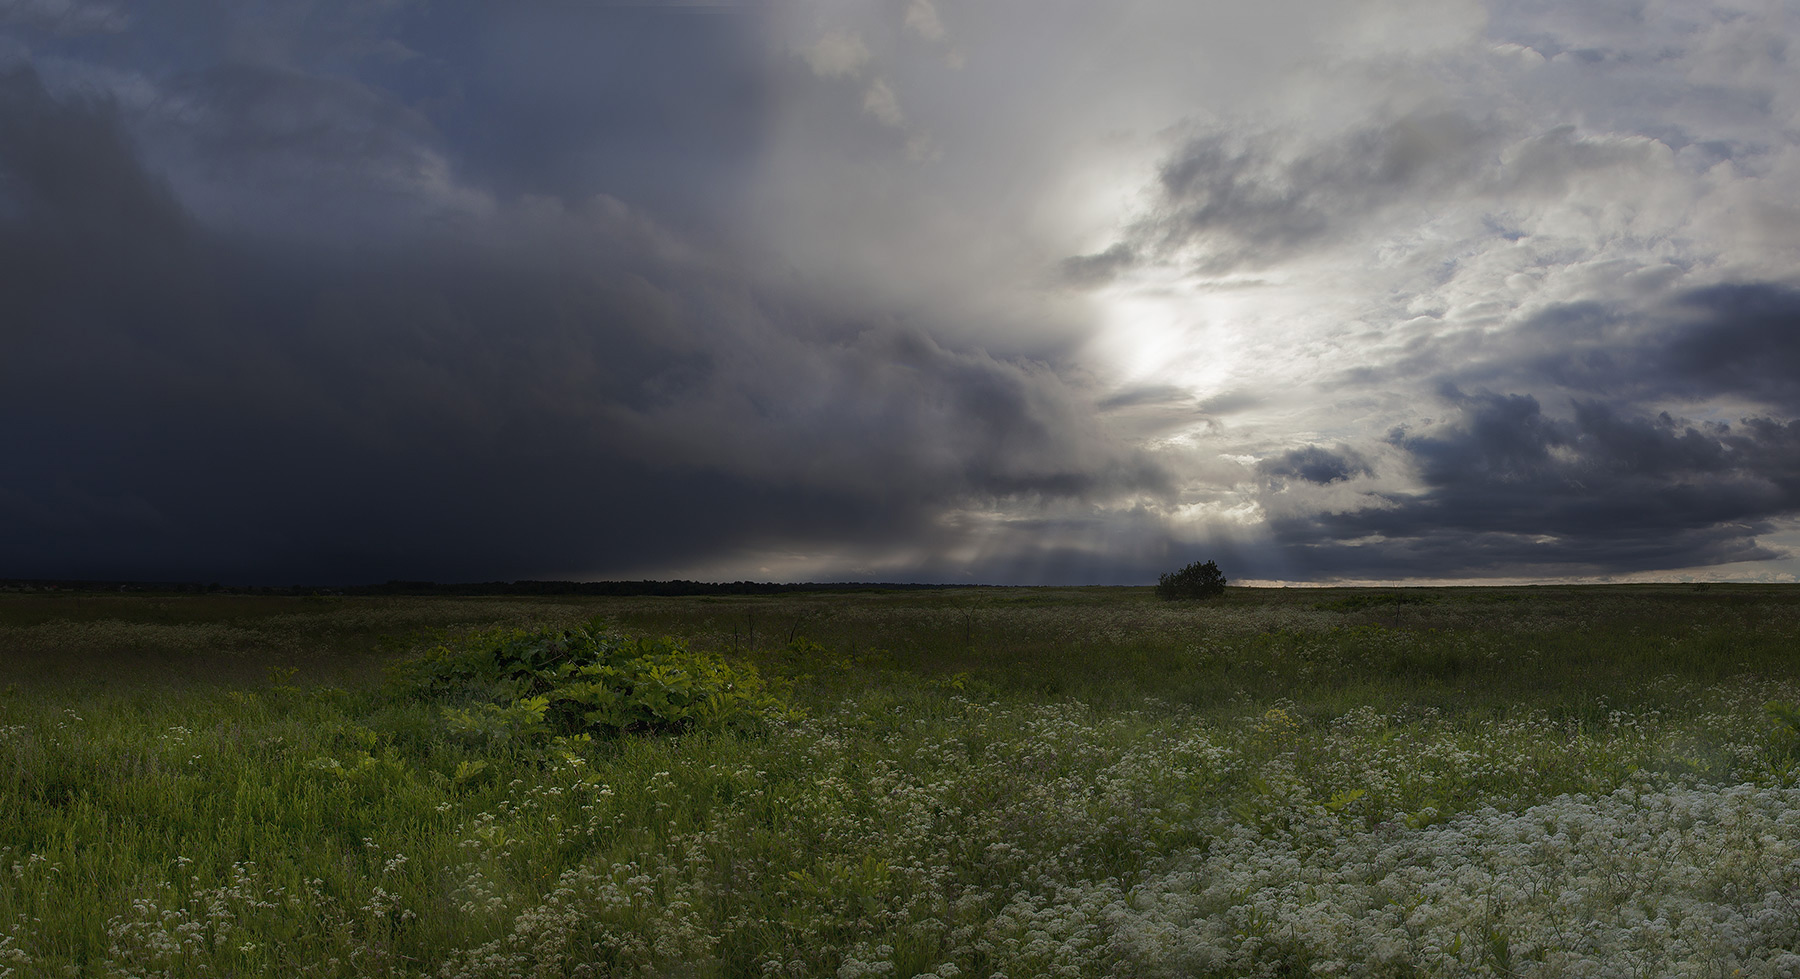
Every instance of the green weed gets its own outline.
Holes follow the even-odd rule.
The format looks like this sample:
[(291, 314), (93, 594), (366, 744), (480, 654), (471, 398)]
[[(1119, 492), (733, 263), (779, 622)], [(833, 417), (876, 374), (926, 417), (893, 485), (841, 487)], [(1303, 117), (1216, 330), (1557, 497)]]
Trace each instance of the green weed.
[(1535, 589), (1431, 592), (1429, 602), (1319, 609), (1349, 595), (1235, 589), (1195, 607), (1156, 602), (1147, 588), (527, 602), (470, 599), (237, 605), (217, 598), (0, 602), (0, 638), (50, 666), (0, 696), (0, 977), (502, 976), (1367, 975), (1578, 974), (1620, 966), (1646, 974), (1782, 975), (1799, 965), (1800, 923), (1787, 896), (1800, 892), (1800, 790), (1792, 785), (1800, 733), (1800, 596), (1784, 589)]

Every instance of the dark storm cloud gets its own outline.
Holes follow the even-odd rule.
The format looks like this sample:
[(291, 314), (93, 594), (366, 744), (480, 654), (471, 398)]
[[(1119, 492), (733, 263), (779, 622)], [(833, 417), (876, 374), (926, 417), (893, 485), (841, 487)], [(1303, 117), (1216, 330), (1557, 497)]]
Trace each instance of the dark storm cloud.
[(1800, 292), (1784, 284), (1753, 282), (1716, 285), (1671, 296), (1649, 311), (1596, 300), (1561, 304), (1543, 310), (1512, 329), (1499, 347), (1464, 363), (1443, 363), (1428, 345), (1417, 358), (1400, 365), (1396, 371), (1431, 372), (1464, 387), (1496, 387), (1526, 383), (1554, 385), (1586, 396), (1623, 404), (1647, 404), (1668, 399), (1696, 401), (1726, 397), (1764, 405), (1782, 415), (1800, 414)]
[(654, 210), (666, 220), (692, 221), (725, 203), (753, 170), (754, 157), (767, 135), (772, 95), (752, 4), (537, 4), (475, 5), (425, 14), (403, 35), (427, 67), (404, 66), (404, 73), (434, 76), (435, 119), (460, 166), (476, 181), (502, 194), (527, 193), (578, 199), (602, 192)]
[[(1332, 573), (1398, 577), (1432, 573), (1507, 574), (1555, 572), (1585, 574), (1710, 565), (1779, 556), (1756, 539), (1772, 530), (1772, 520), (1800, 512), (1800, 423), (1753, 416), (1730, 424), (1687, 421), (1662, 412), (1650, 416), (1594, 400), (1572, 402), (1566, 416), (1548, 415), (1535, 397), (1521, 394), (1464, 393), (1453, 388), (1444, 393), (1456, 410), (1456, 420), (1426, 435), (1396, 430), (1388, 439), (1419, 472), (1420, 492), (1383, 494), (1364, 508), (1281, 518), (1271, 524), (1278, 538), (1307, 564)], [(1733, 359), (1752, 360), (1755, 352), (1746, 350)]]
[[(380, 218), (417, 220), (437, 217), (408, 184), (424, 174), (506, 200), (528, 195), (578, 202), (602, 193), (654, 211), (665, 223), (708, 232), (751, 175), (772, 120), (767, 47), (755, 5), (508, 3), (349, 3), (320, 0), (275, 4), (174, 0), (130, 21), (126, 39), (20, 32), (58, 92), (70, 87), (117, 90), (133, 103), (126, 122), (156, 168), (170, 176), (183, 200), (207, 223), (310, 225), (327, 234)], [(70, 0), (38, 1), (23, 8), (89, 9)]]
[(1662, 353), (1659, 365), (1668, 376), (1680, 380), (1702, 394), (1731, 393), (1777, 405), (1800, 415), (1800, 291), (1764, 284), (1734, 284), (1714, 287), (1689, 294), (1682, 299), (1683, 321)]
[(125, 11), (112, 4), (83, 2), (79, 0), (0, 0), (0, 25), (9, 24), (23, 25), (61, 35), (75, 35), (93, 33), (116, 33), (124, 29), (130, 20)]
[(162, 96), (173, 108), (162, 132), (187, 166), (182, 169), (194, 195), (239, 226), (269, 220), (340, 223), (357, 214), (406, 208), (407, 189), (441, 167), (440, 140), (430, 120), (387, 93), (347, 78), (323, 77), (282, 67), (239, 63), (209, 67), (171, 80)]
[[(1781, 556), (1757, 539), (1800, 510), (1800, 292), (1777, 283), (1738, 283), (1687, 292), (1646, 313), (1594, 301), (1551, 306), (1514, 329), (1504, 346), (1453, 367), (1418, 358), (1402, 370), (1447, 378), (1439, 395), (1452, 411), (1450, 419), (1425, 432), (1396, 430), (1385, 440), (1398, 466), (1415, 471), (1420, 486), (1409, 493), (1374, 489), (1351, 506), (1339, 498), (1310, 513), (1290, 513), (1273, 519), (1270, 527), (1298, 564), (1333, 575), (1400, 577), (1440, 574), (1589, 574), (1711, 565)], [(1261, 464), (1264, 474), (1328, 482), (1373, 471), (1339, 470), (1330, 454), (1309, 446)], [(1721, 403), (1741, 405), (1733, 418), (1692, 421), (1666, 405)], [(1533, 394), (1493, 390), (1509, 383), (1560, 391), (1548, 403)]]
[(1258, 468), (1260, 474), (1280, 480), (1295, 479), (1322, 485), (1348, 480), (1358, 475), (1371, 474), (1370, 466), (1356, 453), (1345, 446), (1339, 446), (1335, 451), (1316, 446), (1305, 446), (1261, 463)]
[(1779, 17), (1701, 4), (1686, 20), (1589, 15), (1564, 4), (1204, 4), (1134, 0), (1107, 14), (1082, 4), (680, 3), (0, 0), (0, 95), (0, 420), (0, 573), (298, 579), (678, 574), (925, 576), (961, 580), (1136, 580), (1229, 550), (1233, 577), (1420, 576), (1671, 568), (1764, 556), (1796, 527), (1790, 459), (1800, 388), (1790, 66)]
[(501, 213), (481, 235), (412, 241), (406, 248), (300, 246), (202, 227), (140, 162), (111, 105), (52, 99), (29, 71), (0, 81), (0, 273), (7, 357), (0, 364), (0, 452), (10, 461), (1, 477), (3, 575), (227, 578), (273, 582), (645, 573), (764, 549), (932, 541), (943, 509), (1013, 498), (1071, 498), (1168, 483), (1157, 467), (1108, 440), (1081, 414), (1081, 396), (1047, 368), (944, 345), (917, 329), (884, 322), (843, 323), (809, 312), (803, 296), (772, 294), (702, 258), (683, 257), (654, 226), (617, 201)]

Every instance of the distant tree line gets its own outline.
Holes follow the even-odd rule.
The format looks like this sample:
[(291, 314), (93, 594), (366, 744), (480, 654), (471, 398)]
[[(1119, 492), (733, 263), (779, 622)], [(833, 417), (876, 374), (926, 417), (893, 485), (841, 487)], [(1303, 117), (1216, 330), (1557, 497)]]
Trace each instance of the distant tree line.
[(825, 583), (707, 582), (684, 580), (594, 581), (540, 581), (536, 580), (447, 583), (424, 581), (394, 580), (379, 584), (336, 586), (229, 586), (216, 583), (47, 579), (0, 579), (0, 591), (23, 592), (47, 591), (131, 593), (388, 596), (393, 595), (428, 596), (524, 595), (623, 596), (767, 595), (800, 592), (854, 592), (1003, 587), (988, 585), (921, 583), (829, 582)]
[(200, 594), (243, 589), (229, 589), (217, 583), (175, 582), (69, 579), (0, 579), (0, 592), (14, 592), (61, 591), (91, 593), (105, 592)]
[(345, 595), (491, 595), (674, 596), (737, 595), (760, 595), (822, 591), (846, 592), (851, 591), (920, 590), (995, 586), (954, 584), (834, 582), (824, 583), (781, 583), (748, 581), (708, 582), (677, 579), (673, 580), (601, 581), (527, 581), (471, 583), (448, 583), (398, 581), (337, 589)]

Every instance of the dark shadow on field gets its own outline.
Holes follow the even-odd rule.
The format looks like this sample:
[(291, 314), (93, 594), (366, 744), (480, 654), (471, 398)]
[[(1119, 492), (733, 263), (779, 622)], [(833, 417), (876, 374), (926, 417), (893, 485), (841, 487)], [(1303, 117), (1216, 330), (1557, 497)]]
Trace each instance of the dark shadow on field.
[[(1154, 699), (1200, 707), (1294, 696), (1317, 702), (1429, 704), (1463, 712), (1524, 704), (1587, 711), (1597, 696), (1617, 705), (1635, 703), (1647, 678), (1670, 675), (1705, 683), (1740, 674), (1789, 675), (1799, 666), (1793, 651), (1800, 632), (1800, 586), (1624, 586), (1398, 589), (1231, 589), (1222, 599), (1194, 602), (1157, 602), (1147, 588), (1006, 589), (918, 594), (622, 600), (607, 608), (627, 628), (680, 635), (701, 646), (750, 656), (778, 669), (812, 673), (821, 683), (838, 674), (890, 671), (948, 678), (963, 674), (996, 690), (1052, 697), (1072, 696), (1111, 707)], [(820, 652), (798, 653), (792, 648), (795, 635)]]
[(208, 684), (261, 685), (290, 672), (299, 681), (358, 687), (379, 680), (383, 665), (431, 641), (493, 626), (563, 627), (602, 615), (633, 632), (681, 637), (695, 647), (751, 661), (817, 697), (915, 677), (974, 695), (1080, 699), (1107, 708), (1160, 702), (1228, 712), (1293, 697), (1322, 712), (1368, 704), (1390, 710), (1431, 709), (1458, 715), (1506, 715), (1528, 707), (1577, 721), (1615, 707), (1650, 706), (1683, 683), (1709, 684), (1729, 676), (1793, 677), (1800, 668), (1800, 586), (1625, 585), (1430, 589), (1231, 589), (1220, 599), (1190, 602), (1157, 602), (1149, 588), (1001, 588), (663, 597), (381, 597), (0, 595), (0, 685), (89, 684), (110, 687)]
[(108, 595), (66, 594), (0, 594), (0, 684), (33, 687), (72, 684), (116, 688), (205, 685), (259, 686), (277, 679), (355, 687), (379, 682), (384, 664), (430, 639), (495, 626), (559, 626), (585, 620), (594, 614), (588, 606), (528, 597), (381, 597), (214, 595)]

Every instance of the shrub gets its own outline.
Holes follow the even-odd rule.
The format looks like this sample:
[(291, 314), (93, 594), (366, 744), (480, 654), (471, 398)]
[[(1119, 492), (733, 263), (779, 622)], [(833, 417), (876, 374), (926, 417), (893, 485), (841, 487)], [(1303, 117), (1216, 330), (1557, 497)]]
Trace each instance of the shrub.
[(1161, 574), (1156, 589), (1157, 596), (1163, 600), (1202, 599), (1223, 594), (1227, 581), (1214, 561), (1192, 563), (1176, 572)]
[(498, 741), (590, 734), (673, 733), (695, 727), (747, 728), (770, 719), (792, 716), (793, 712), (749, 664), (733, 664), (709, 654), (691, 651), (679, 639), (636, 639), (604, 628), (599, 622), (568, 630), (490, 634), (472, 648), (441, 646), (397, 669), (396, 678), (410, 693), (429, 699), (450, 701), (443, 714), (457, 732)]

